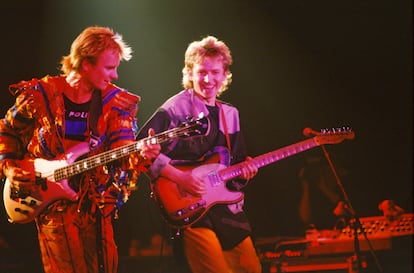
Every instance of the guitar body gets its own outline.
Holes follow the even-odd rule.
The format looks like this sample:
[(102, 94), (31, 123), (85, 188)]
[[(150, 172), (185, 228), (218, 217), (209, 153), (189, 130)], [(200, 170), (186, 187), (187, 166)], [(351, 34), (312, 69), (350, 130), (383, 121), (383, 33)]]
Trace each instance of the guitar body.
[(67, 166), (81, 156), (89, 151), (89, 147), (87, 143), (81, 143), (70, 150), (64, 159), (52, 160), (48, 160), (40, 158), (23, 160), (22, 167), (27, 170), (32, 170), (36, 175), (36, 185), (27, 193), (18, 193), (13, 192), (12, 186), (7, 178), (4, 185), (3, 196), (5, 209), (9, 218), (9, 222), (22, 224), (31, 222), (37, 216), (48, 206), (57, 200), (64, 199), (74, 201), (78, 199), (77, 193), (69, 186), (68, 179), (64, 179), (60, 181), (54, 181), (54, 170)]
[(163, 215), (166, 221), (173, 226), (180, 227), (185, 227), (197, 221), (213, 206), (217, 204), (228, 204), (235, 203), (243, 199), (244, 195), (242, 192), (228, 190), (226, 186), (226, 181), (222, 181), (218, 175), (218, 171), (226, 168), (228, 166), (218, 163), (220, 155), (216, 154), (211, 157), (201, 165), (183, 166), (175, 166), (179, 169), (190, 172), (195, 176), (200, 178), (205, 182), (206, 190), (206, 194), (201, 196), (194, 196), (181, 190), (176, 183), (164, 177), (160, 177), (152, 186), (153, 196), (160, 207)]
[(152, 189), (153, 197), (158, 204), (166, 221), (173, 226), (178, 227), (184, 227), (192, 224), (201, 218), (213, 205), (221, 203), (226, 204), (236, 203), (244, 198), (242, 192), (228, 190), (225, 183), (240, 176), (244, 167), (243, 164), (251, 164), (258, 168), (258, 169), (286, 158), (324, 144), (336, 144), (341, 142), (345, 139), (353, 139), (356, 134), (348, 128), (336, 128), (333, 131), (325, 130), (321, 133), (314, 132), (311, 128), (305, 128), (317, 136), (305, 140), (255, 157), (248, 161), (242, 162), (228, 167), (220, 162), (229, 163), (228, 151), (220, 149), (214, 152), (213, 156), (206, 158), (209, 160), (202, 160), (203, 165), (195, 164), (192, 166), (174, 166), (185, 171), (190, 171), (193, 175), (202, 179), (205, 183), (207, 192), (204, 196), (197, 197), (182, 191), (176, 183), (165, 178), (161, 177), (152, 184)]

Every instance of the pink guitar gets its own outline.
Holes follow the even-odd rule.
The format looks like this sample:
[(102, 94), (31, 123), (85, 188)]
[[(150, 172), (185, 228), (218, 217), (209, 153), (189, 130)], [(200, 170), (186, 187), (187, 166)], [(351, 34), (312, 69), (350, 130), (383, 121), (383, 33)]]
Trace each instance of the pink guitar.
[[(235, 203), (241, 200), (244, 196), (242, 192), (228, 190), (226, 186), (226, 182), (241, 175), (242, 169), (242, 163), (227, 167), (226, 165), (221, 164), (219, 159), (226, 155), (216, 153), (200, 163), (189, 166), (175, 166), (182, 170), (192, 172), (192, 174), (204, 180), (206, 185), (207, 193), (200, 197), (184, 192), (172, 181), (164, 177), (160, 177), (152, 187), (153, 197), (158, 204), (165, 220), (172, 226), (179, 227), (184, 227), (193, 224), (205, 214), (210, 208), (216, 204), (228, 204)], [(309, 139), (300, 142), (253, 158), (249, 163), (254, 165), (259, 168), (263, 167), (270, 164), (320, 145), (327, 144), (336, 144), (341, 142), (345, 139), (354, 139), (354, 132), (348, 129), (342, 129), (335, 132), (320, 133)], [(226, 149), (224, 153), (229, 153)]]

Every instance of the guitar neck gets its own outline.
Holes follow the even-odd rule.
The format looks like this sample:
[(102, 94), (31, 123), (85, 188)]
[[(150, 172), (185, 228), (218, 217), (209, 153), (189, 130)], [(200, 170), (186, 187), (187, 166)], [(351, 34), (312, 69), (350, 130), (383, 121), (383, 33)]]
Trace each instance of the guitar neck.
[(78, 160), (72, 164), (55, 170), (54, 175), (56, 182), (79, 174), (122, 158), (134, 153), (142, 150), (143, 145), (147, 143), (152, 144), (160, 144), (173, 138), (184, 136), (188, 131), (189, 127), (183, 128), (179, 128), (181, 127), (171, 129), (159, 134), (145, 138), (123, 146), (95, 155), (89, 156), (84, 159)]
[[(283, 159), (305, 151), (320, 145), (316, 138), (311, 138), (300, 142), (284, 147), (271, 152), (266, 153), (256, 157), (249, 161), (248, 160), (248, 164), (253, 164), (258, 168), (260, 168), (276, 162)], [(243, 164), (246, 162), (242, 162), (221, 170), (218, 173), (219, 177), (224, 181), (227, 181), (236, 178), (242, 174)]]

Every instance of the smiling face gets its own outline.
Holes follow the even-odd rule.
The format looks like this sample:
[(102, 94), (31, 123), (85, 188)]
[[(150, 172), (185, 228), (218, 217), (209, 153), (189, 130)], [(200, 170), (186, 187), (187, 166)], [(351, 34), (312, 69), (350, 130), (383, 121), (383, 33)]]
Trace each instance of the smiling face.
[(84, 82), (88, 85), (90, 89), (98, 89), (103, 90), (113, 81), (118, 79), (118, 75), (117, 70), (120, 64), (120, 57), (119, 53), (113, 50), (106, 50), (101, 54), (99, 55), (94, 64), (86, 60), (84, 62), (82, 79), (83, 78)]
[(206, 57), (199, 63), (194, 64), (192, 69), (189, 74), (190, 80), (194, 81), (193, 82), (193, 87), (196, 94), (199, 97), (208, 105), (215, 105), (217, 94), (220, 90), (223, 84), (226, 79), (226, 72), (224, 68), (221, 56), (215, 56), (213, 57)]

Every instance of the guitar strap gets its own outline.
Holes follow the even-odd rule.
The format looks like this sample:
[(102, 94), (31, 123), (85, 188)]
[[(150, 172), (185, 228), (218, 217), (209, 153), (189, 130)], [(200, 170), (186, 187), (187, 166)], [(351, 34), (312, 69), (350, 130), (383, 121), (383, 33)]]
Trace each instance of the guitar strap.
[(101, 214), (99, 210), (97, 210), (96, 213), (96, 240), (97, 248), (98, 268), (98, 272), (101, 273), (105, 273), (106, 269), (105, 268), (105, 262), (103, 246), (103, 236), (102, 223), (103, 219)]
[(231, 147), (230, 138), (228, 132), (226, 119), (222, 105), (222, 103), (218, 101), (216, 102), (220, 110), (221, 119), (223, 122), (223, 126), (226, 139), (227, 145), (230, 154), (231, 152)]
[[(102, 112), (102, 105), (101, 90), (94, 90), (90, 104), (89, 119), (90, 138), (89, 143), (90, 149), (92, 150), (98, 147), (99, 143), (100, 135), (98, 129), (98, 121), (99, 117)], [(105, 273), (105, 262), (103, 246), (102, 222), (103, 220), (100, 210), (97, 210), (95, 214), (96, 214), (96, 241), (98, 264), (98, 273)]]
[(98, 147), (100, 137), (98, 129), (98, 119), (102, 112), (102, 105), (101, 90), (94, 90), (92, 97), (90, 107), (89, 120), (90, 138), (90, 142), (89, 140), (91, 150), (92, 150)]

